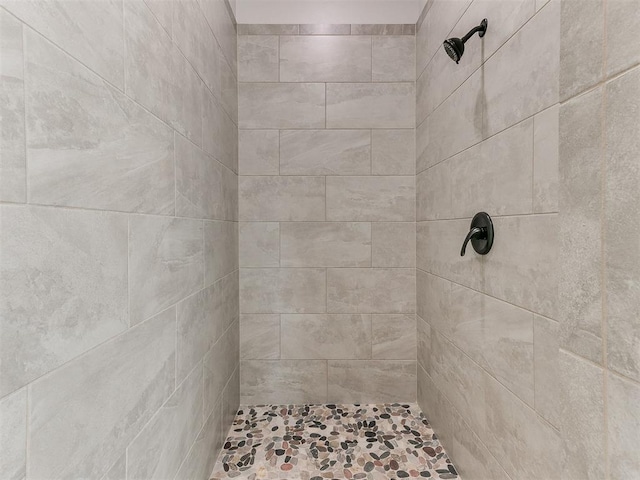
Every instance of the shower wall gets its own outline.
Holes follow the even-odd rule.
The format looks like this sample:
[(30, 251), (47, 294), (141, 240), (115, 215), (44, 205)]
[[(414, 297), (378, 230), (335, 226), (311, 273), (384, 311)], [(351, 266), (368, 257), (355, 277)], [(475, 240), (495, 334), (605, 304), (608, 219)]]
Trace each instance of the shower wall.
[(85, 478), (206, 479), (239, 402), (237, 222), (237, 125), (236, 32), (232, 15), (222, 0), (27, 1), (0, 0), (1, 228), (0, 391), (0, 479)]
[[(558, 171), (560, 1), (556, 0), (431, 0), (417, 25), (417, 262), (418, 400), (464, 479), (536, 479), (542, 472), (556, 472), (563, 460), (559, 429), (558, 334), (558, 258), (559, 252)], [(493, 218), (496, 238), (491, 253), (481, 257), (469, 248), (463, 258), (459, 252), (474, 213), (486, 210)], [(441, 49), (444, 38), (463, 35), (488, 17), (488, 31), (482, 41), (476, 36), (468, 41), (459, 66)], [(565, 477), (549, 473), (550, 478)]]
[[(560, 350), (563, 393), (561, 404), (561, 430), (566, 442), (566, 465), (561, 477), (568, 479), (640, 479), (640, 324), (638, 317), (640, 302), (640, 215), (638, 207), (640, 194), (640, 41), (629, 34), (640, 24), (640, 9), (636, 0), (564, 0), (562, 4), (562, 22), (560, 84), (560, 221), (561, 247), (560, 268)], [(601, 452), (596, 459), (587, 452)]]
[(238, 51), (239, 99), (239, 158), (241, 399), (244, 404), (266, 403), (415, 401), (416, 391), (415, 290), (415, 25), (239, 25)]

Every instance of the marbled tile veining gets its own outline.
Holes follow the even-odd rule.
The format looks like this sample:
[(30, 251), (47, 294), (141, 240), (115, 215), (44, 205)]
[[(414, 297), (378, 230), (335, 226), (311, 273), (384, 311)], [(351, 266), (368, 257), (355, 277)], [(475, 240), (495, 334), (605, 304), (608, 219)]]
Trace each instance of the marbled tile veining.
[(267, 479), (308, 480), (339, 479), (388, 479), (411, 478), (459, 479), (458, 474), (429, 424), (417, 404), (391, 404), (345, 405), (266, 405), (243, 407), (238, 413), (212, 474), (212, 480), (220, 480), (232, 478), (255, 480)]

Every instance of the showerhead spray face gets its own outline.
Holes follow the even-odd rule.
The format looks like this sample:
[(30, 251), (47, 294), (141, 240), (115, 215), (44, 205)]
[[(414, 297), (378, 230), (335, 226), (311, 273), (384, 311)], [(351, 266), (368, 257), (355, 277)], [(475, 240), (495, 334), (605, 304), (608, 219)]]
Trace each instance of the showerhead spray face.
[(487, 19), (483, 19), (480, 25), (471, 30), (470, 32), (461, 39), (459, 38), (449, 38), (443, 42), (443, 46), (446, 52), (452, 60), (453, 60), (458, 64), (464, 52), (464, 45), (469, 38), (477, 32), (479, 33), (479, 37), (483, 37), (486, 32), (488, 23)]

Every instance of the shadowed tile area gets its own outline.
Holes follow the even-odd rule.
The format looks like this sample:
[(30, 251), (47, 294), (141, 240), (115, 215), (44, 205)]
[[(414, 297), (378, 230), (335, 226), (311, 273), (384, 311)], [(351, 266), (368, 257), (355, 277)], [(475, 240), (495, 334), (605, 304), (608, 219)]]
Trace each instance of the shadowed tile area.
[(391, 404), (347, 405), (267, 405), (243, 407), (238, 413), (212, 475), (212, 480), (239, 478), (252, 480), (269, 479), (285, 479), (294, 480), (412, 478), (459, 479), (457, 472), (417, 404)]

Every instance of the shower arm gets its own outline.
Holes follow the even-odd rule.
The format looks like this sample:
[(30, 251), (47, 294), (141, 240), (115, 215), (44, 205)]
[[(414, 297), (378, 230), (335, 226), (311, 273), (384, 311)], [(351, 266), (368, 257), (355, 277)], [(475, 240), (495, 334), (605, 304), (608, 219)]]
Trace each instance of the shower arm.
[(479, 32), (484, 32), (487, 28), (481, 25), (475, 27), (469, 32), (461, 39), (463, 43), (464, 43), (476, 33)]

